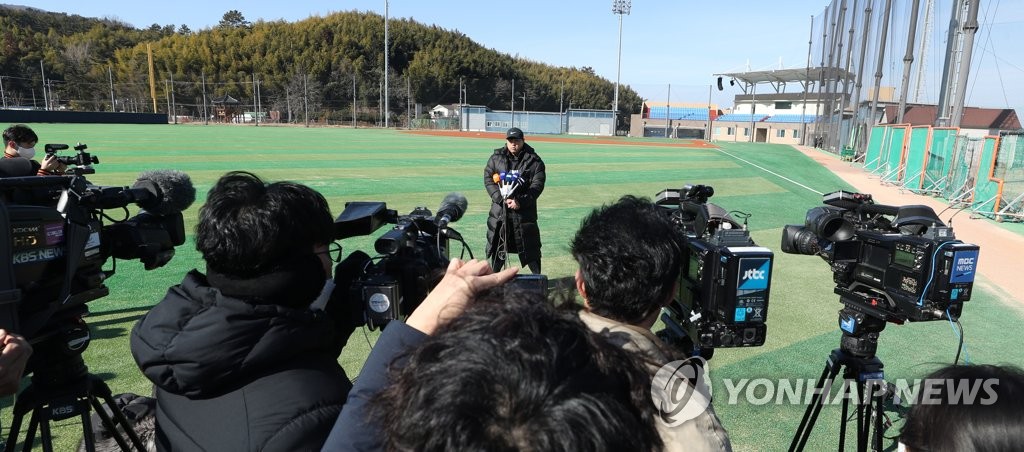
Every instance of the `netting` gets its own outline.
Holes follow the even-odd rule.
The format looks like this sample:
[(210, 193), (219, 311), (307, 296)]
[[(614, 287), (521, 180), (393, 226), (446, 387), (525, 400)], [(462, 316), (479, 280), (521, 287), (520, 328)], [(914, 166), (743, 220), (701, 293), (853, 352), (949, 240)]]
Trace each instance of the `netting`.
[(1019, 221), (1024, 215), (1024, 173), (1024, 136), (1019, 132), (1008, 133), (1004, 132), (1000, 135), (998, 149), (996, 153), (993, 174), (993, 178), (1001, 180), (1000, 201), (996, 207), (997, 219), (1012, 219)]
[(924, 171), (918, 191), (941, 195), (945, 193), (947, 187), (951, 181), (954, 149), (958, 132), (958, 128), (933, 128), (931, 132), (930, 146), (927, 153)]
[(916, 191), (921, 189), (926, 160), (930, 146), (931, 132), (931, 126), (917, 126), (911, 128), (906, 147), (907, 150), (904, 162), (904, 169), (901, 184), (903, 188)]
[(966, 203), (971, 200), (974, 190), (976, 176), (984, 140), (979, 138), (974, 138), (966, 136), (956, 136), (953, 142), (953, 148), (949, 165), (949, 171), (947, 181), (942, 190), (942, 196), (954, 205)]

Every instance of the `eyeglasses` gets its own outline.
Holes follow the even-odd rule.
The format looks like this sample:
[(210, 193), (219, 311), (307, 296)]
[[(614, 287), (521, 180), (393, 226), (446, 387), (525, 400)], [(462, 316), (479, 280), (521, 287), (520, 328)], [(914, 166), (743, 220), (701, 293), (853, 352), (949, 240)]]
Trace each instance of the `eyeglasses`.
[(328, 245), (328, 249), (325, 251), (316, 252), (313, 254), (327, 254), (328, 257), (332, 262), (337, 263), (341, 262), (342, 258), (342, 251), (343, 249), (340, 243), (336, 242), (332, 242)]

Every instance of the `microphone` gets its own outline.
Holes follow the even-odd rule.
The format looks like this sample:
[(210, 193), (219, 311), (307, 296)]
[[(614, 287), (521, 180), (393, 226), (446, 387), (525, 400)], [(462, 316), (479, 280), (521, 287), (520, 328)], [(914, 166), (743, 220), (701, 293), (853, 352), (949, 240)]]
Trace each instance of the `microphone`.
[(141, 173), (132, 187), (101, 187), (93, 191), (93, 195), (89, 197), (85, 204), (91, 207), (102, 209), (124, 207), (132, 202), (151, 214), (162, 216), (179, 213), (191, 206), (195, 199), (195, 189), (188, 174), (174, 170), (155, 170)]
[(446, 228), (449, 222), (457, 222), (464, 214), (468, 206), (468, 201), (461, 193), (453, 192), (445, 196), (438, 209), (435, 221), (439, 229)]
[(175, 170), (154, 170), (144, 172), (140, 174), (132, 188), (134, 190), (142, 189), (150, 193), (150, 199), (139, 200), (137, 205), (150, 212), (161, 216), (181, 212), (190, 207), (195, 200), (196, 192), (188, 174)]
[(31, 162), (27, 159), (23, 157), (4, 158), (0, 156), (0, 177), (16, 177), (31, 176), (35, 175), (32, 170)]

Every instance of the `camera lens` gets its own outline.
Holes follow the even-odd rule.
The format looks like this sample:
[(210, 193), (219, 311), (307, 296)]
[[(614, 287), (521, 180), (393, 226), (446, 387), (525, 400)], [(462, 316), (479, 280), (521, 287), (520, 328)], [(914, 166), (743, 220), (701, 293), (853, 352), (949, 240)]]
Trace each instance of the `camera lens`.
[(807, 228), (795, 225), (786, 225), (783, 231), (781, 246), (783, 252), (793, 254), (797, 254), (814, 255), (819, 253), (821, 249), (817, 235), (812, 231)]
[(829, 207), (817, 207), (808, 211), (805, 224), (812, 231), (820, 237), (831, 242), (841, 241), (851, 239), (854, 233), (854, 225), (842, 216), (843, 210)]

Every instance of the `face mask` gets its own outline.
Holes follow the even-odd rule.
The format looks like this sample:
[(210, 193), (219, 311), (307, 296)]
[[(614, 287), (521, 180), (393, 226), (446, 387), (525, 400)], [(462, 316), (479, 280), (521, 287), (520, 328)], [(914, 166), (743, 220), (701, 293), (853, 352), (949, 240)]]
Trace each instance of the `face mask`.
[(19, 156), (28, 159), (32, 159), (35, 155), (35, 151), (34, 147), (25, 148), (15, 145)]
[(310, 305), (310, 310), (325, 310), (327, 304), (330, 300), (336, 286), (333, 278), (327, 278), (321, 292), (314, 301)]

